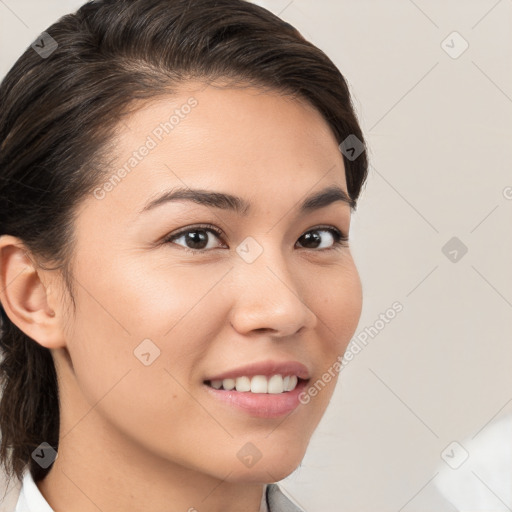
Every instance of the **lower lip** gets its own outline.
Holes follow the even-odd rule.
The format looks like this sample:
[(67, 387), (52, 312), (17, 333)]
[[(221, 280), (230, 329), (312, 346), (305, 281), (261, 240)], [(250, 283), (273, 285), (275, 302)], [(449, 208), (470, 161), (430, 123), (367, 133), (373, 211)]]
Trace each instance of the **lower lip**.
[(209, 393), (215, 398), (248, 413), (252, 416), (263, 418), (276, 418), (290, 413), (300, 404), (299, 396), (306, 386), (308, 381), (300, 380), (294, 390), (277, 394), (243, 392), (239, 392), (235, 390), (218, 390), (205, 384), (204, 385)]

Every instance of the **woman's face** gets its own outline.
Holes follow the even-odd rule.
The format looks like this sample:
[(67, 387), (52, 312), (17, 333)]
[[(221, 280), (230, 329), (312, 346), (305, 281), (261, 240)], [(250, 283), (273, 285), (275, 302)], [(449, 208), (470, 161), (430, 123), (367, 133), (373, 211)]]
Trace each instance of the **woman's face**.
[[(267, 482), (282, 479), (297, 467), (334, 390), (336, 378), (325, 379), (316, 395), (303, 405), (297, 395), (315, 383), (334, 367), (355, 331), (362, 307), (361, 283), (348, 246), (337, 243), (336, 229), (348, 236), (351, 217), (350, 205), (335, 194), (302, 207), (308, 199), (331, 186), (347, 192), (344, 164), (335, 139), (321, 115), (303, 102), (260, 90), (205, 87), (191, 83), (178, 94), (153, 101), (131, 115), (120, 128), (113, 168), (78, 210), (73, 265), (76, 313), (63, 321), (67, 348), (54, 350), (62, 391), (61, 430), (68, 433), (70, 443), (90, 443), (82, 457), (118, 459), (128, 452), (138, 464), (143, 460), (160, 469), (177, 465), (231, 481)], [(234, 385), (252, 385), (255, 392), (215, 389), (207, 382), (227, 375), (230, 388), (230, 377), (245, 376)], [(265, 374), (301, 375), (295, 391), (279, 392), (284, 379), (250, 378)], [(156, 200), (164, 194), (180, 189), (191, 195), (194, 190), (218, 194), (200, 199)], [(259, 393), (268, 385), (273, 393)]]

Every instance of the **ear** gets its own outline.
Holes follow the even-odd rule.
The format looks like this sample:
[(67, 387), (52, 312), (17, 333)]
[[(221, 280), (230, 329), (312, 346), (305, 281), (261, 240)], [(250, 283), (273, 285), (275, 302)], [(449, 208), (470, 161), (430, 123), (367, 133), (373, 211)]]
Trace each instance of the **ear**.
[(9, 319), (22, 331), (28, 336), (41, 345), (49, 349), (65, 347), (65, 340), (62, 330), (62, 306), (57, 303), (57, 296), (53, 292), (55, 277), (49, 276), (49, 272), (42, 269), (34, 263), (35, 259), (30, 257), (30, 253), (19, 239), (10, 235), (1, 235), (0, 240), (0, 301)]

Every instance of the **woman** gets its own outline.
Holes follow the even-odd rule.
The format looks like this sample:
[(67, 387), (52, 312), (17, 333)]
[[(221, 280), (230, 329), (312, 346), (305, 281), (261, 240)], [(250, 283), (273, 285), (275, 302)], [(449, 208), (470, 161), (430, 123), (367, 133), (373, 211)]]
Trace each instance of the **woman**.
[(301, 509), (275, 484), (297, 468), (332, 395), (344, 351), (357, 326), (362, 306), (361, 284), (348, 244), (349, 222), (368, 172), (365, 146), (345, 80), (331, 61), (289, 25), (259, 6), (240, 0), (102, 0), (88, 3), (48, 28), (14, 65), (0, 86), (0, 288), (3, 397), (0, 405), (1, 457), (9, 483), (1, 510), (136, 511), (284, 511)]

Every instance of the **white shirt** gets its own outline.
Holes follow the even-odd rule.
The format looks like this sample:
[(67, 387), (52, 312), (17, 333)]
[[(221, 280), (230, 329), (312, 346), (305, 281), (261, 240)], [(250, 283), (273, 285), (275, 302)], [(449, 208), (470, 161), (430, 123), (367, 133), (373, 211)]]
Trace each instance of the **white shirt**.
[(54, 512), (46, 500), (43, 496), (35, 483), (29, 470), (26, 467), (22, 481), (22, 485), (15, 512)]
[[(23, 474), (22, 485), (15, 512), (54, 512), (42, 494), (34, 481), (28, 467)], [(265, 485), (263, 491), (259, 512), (268, 512), (268, 509), (266, 501), (266, 493), (267, 485)]]
[(464, 440), (460, 443), (454, 441), (445, 451), (444, 456), (446, 463), (441, 464), (439, 475), (434, 482), (438, 489), (457, 511), (464, 512), (510, 512), (512, 505), (512, 414), (488, 425), (479, 433), (472, 438)]

